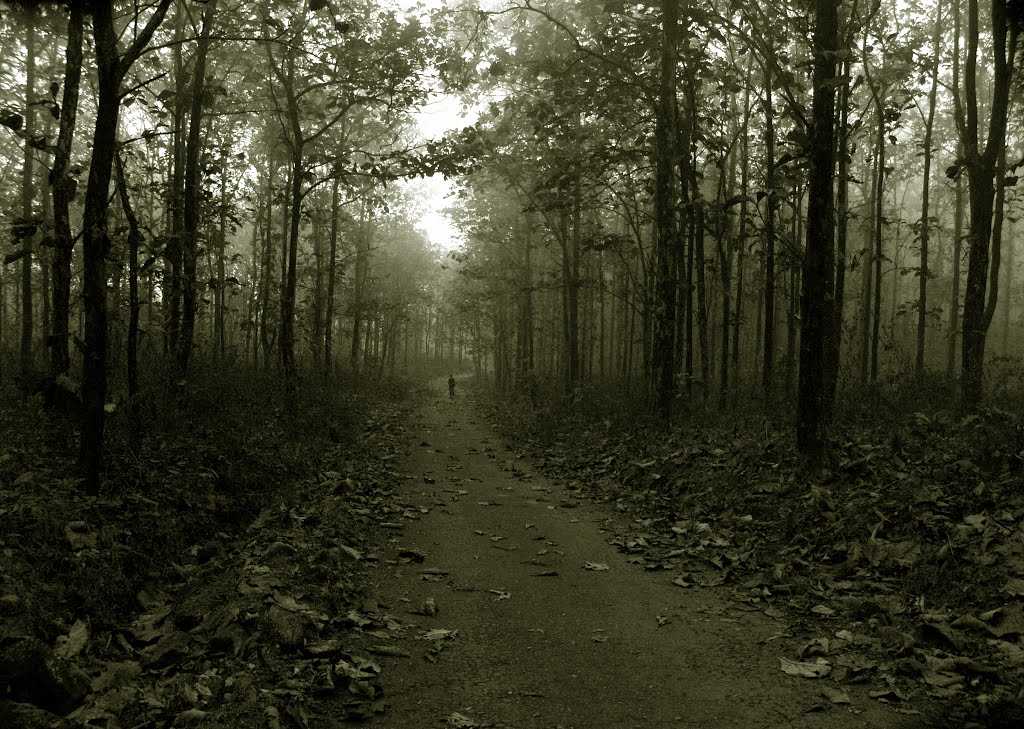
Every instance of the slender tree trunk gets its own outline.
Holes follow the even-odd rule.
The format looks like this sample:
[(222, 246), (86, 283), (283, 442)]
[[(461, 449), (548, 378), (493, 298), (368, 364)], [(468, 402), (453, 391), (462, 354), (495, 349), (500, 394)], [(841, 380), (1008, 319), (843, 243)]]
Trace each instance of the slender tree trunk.
[(339, 195), (340, 177), (335, 177), (332, 186), (330, 235), (328, 269), (327, 294), (324, 320), (324, 362), (325, 372), (330, 373), (334, 371), (333, 352), (333, 337), (335, 313), (335, 294), (338, 264), (337, 257), (340, 206)]
[(83, 356), (83, 420), (80, 447), (80, 459), (89, 493), (98, 493), (102, 466), (105, 421), (107, 332), (106, 265), (110, 244), (108, 229), (109, 193), (120, 106), (120, 87), (124, 76), (165, 16), (170, 0), (161, 0), (146, 25), (136, 36), (131, 48), (123, 57), (119, 56), (112, 7), (105, 3), (94, 3), (92, 15), (97, 74), (96, 122), (92, 142), (92, 153), (83, 219), (83, 303), (85, 326), (85, 348)]
[(199, 176), (199, 165), (202, 143), (200, 136), (203, 118), (206, 62), (210, 41), (210, 36), (217, 9), (217, 0), (209, 0), (205, 6), (202, 30), (198, 41), (193, 73), (190, 115), (184, 174), (184, 239), (182, 289), (182, 313), (177, 354), (178, 367), (182, 374), (187, 372), (192, 353), (198, 301), (197, 262), (199, 229), (201, 209), (201, 186)]
[(74, 242), (70, 221), (70, 205), (77, 183), (68, 173), (77, 118), (78, 99), (82, 67), (84, 24), (82, 3), (70, 3), (69, 10), (64, 81), (58, 136), (54, 154), (52, 174), (52, 191), (55, 241), (51, 260), (52, 302), (52, 319), (50, 350), (50, 372), (54, 379), (70, 369), (69, 337), (71, 288), (71, 267)]
[[(838, 384), (844, 324), (845, 283), (849, 220), (849, 171), (850, 161), (848, 117), (849, 113), (850, 71), (850, 59), (845, 57), (841, 65), (842, 80), (839, 89), (839, 122), (837, 130), (838, 159), (838, 169), (836, 185), (836, 212), (838, 227), (836, 232), (835, 273), (832, 332), (826, 343), (827, 348), (825, 361), (823, 407), (823, 421), (830, 424)], [(812, 441), (807, 453), (812, 454), (815, 448)], [(842, 43), (847, 43), (848, 37), (844, 31)], [(812, 232), (808, 223), (808, 236)], [(811, 207), (809, 201), (808, 206), (809, 215)], [(805, 288), (807, 284), (805, 271)]]
[[(674, 210), (675, 185), (673, 172), (675, 132), (673, 120), (676, 101), (676, 53), (678, 34), (679, 0), (662, 0), (662, 29), (659, 86), (655, 115), (654, 161), (655, 169), (655, 193), (654, 197), (656, 278), (657, 285), (654, 325), (653, 357), (656, 412), (666, 420), (671, 417), (675, 388), (674, 336), (676, 329), (676, 300), (677, 282), (672, 263), (677, 240)], [(682, 149), (683, 154), (689, 154), (688, 149)]]
[[(722, 301), (720, 362), (719, 371), (719, 408), (724, 409), (728, 401), (729, 392), (730, 338), (732, 310), (732, 270), (732, 249), (730, 213), (725, 209), (725, 202), (735, 193), (736, 179), (736, 156), (734, 146), (728, 156), (728, 178), (725, 169), (727, 160), (722, 160), (718, 200), (718, 211), (717, 245), (721, 282), (721, 303)], [(737, 112), (735, 96), (730, 99), (731, 114), (735, 118)]]
[(265, 368), (270, 368), (273, 354), (273, 344), (271, 334), (270, 307), (274, 269), (274, 248), (273, 244), (274, 236), (274, 180), (276, 168), (272, 159), (268, 159), (268, 169), (264, 234), (265, 239), (262, 253), (260, 295), (260, 345), (262, 349)]
[(123, 161), (119, 154), (115, 154), (114, 162), (116, 167), (117, 183), (122, 210), (128, 224), (129, 321), (127, 331), (127, 385), (131, 422), (130, 426), (133, 441), (137, 439), (139, 425), (138, 380), (138, 348), (140, 303), (138, 283), (139, 271), (138, 252), (143, 238), (140, 227), (131, 202)]
[(696, 201), (694, 228), (695, 254), (698, 333), (700, 349), (701, 390), (703, 399), (708, 399), (711, 385), (710, 364), (709, 328), (707, 300), (704, 216), (705, 210), (703, 201)]
[(1003, 287), (1006, 293), (1003, 299), (1002, 323), (1003, 335), (1002, 351), (1004, 356), (1012, 356), (1011, 345), (1011, 314), (1013, 306), (1013, 279), (1015, 264), (1015, 241), (1010, 238), (1006, 240), (1007, 246), (1007, 255), (1005, 277)]
[(364, 205), (364, 218), (361, 222), (361, 230), (356, 240), (355, 276), (352, 307), (353, 315), (353, 323), (350, 361), (350, 365), (354, 376), (358, 376), (361, 338), (361, 326), (363, 322), (365, 287), (365, 282), (367, 274), (369, 249), (369, 232), (371, 223), (366, 218), (369, 214)]
[(965, 199), (961, 174), (956, 181), (954, 207), (954, 223), (951, 270), (951, 283), (949, 325), (947, 355), (947, 375), (951, 378), (955, 376), (957, 345), (959, 337), (959, 315), (961, 303), (960, 287), (961, 281), (961, 270)]
[(750, 89), (752, 78), (752, 57), (748, 61), (744, 91), (744, 110), (740, 153), (741, 165), (740, 213), (738, 241), (736, 299), (732, 341), (733, 381), (737, 387), (741, 381), (741, 329), (743, 321), (745, 272), (748, 233), (749, 177), (749, 126), (751, 111)]
[(223, 359), (226, 352), (226, 329), (225, 320), (226, 299), (225, 295), (226, 277), (226, 266), (225, 257), (227, 226), (227, 206), (228, 202), (227, 193), (228, 143), (224, 142), (221, 147), (220, 198), (219, 223), (216, 269), (215, 314), (215, 346), (217, 355)]
[[(33, 205), (35, 194), (35, 187), (32, 140), (35, 136), (36, 50), (36, 25), (37, 13), (34, 3), (26, 3), (25, 7), (26, 37), (26, 60), (24, 124), (25, 142), (23, 153), (21, 199), (21, 215), (27, 225), (34, 218)], [(32, 262), (33, 254), (30, 236), (25, 236), (22, 241), (21, 274), (21, 317), (20, 368), (22, 376), (26, 381), (33, 369), (33, 309)]]
[(771, 73), (765, 70), (765, 98), (764, 105), (766, 145), (766, 214), (764, 236), (764, 309), (762, 387), (766, 403), (772, 401), (774, 385), (775, 311), (775, 192), (776, 182), (774, 115)]
[(173, 52), (175, 87), (173, 118), (171, 190), (168, 201), (170, 224), (170, 234), (167, 246), (167, 261), (169, 268), (169, 283), (167, 297), (165, 344), (170, 355), (177, 359), (182, 319), (183, 274), (186, 227), (184, 221), (186, 152), (188, 132), (186, 128), (186, 92), (188, 84), (182, 49), (184, 43), (185, 19), (185, 0), (175, 0), (175, 27)]
[(982, 400), (986, 336), (997, 301), (1002, 209), (1002, 178), (997, 184), (995, 178), (1001, 169), (1004, 156), (1014, 57), (1020, 28), (1019, 19), (1008, 20), (1006, 0), (993, 0), (991, 8), (993, 68), (989, 123), (984, 148), (980, 148), (978, 129), (978, 103), (976, 85), (979, 13), (977, 0), (969, 0), (967, 54), (964, 81), (967, 116), (963, 131), (967, 173), (969, 178), (970, 238), (963, 318), (962, 403), (965, 408), (975, 408)]
[(881, 99), (876, 96), (877, 126), (877, 158), (873, 223), (873, 276), (874, 282), (871, 339), (870, 382), (877, 382), (879, 370), (881, 303), (883, 248), (883, 236), (885, 180), (885, 134), (884, 113)]
[(920, 231), (920, 256), (917, 329), (915, 371), (920, 376), (925, 370), (926, 329), (927, 321), (927, 291), (930, 274), (929, 267), (930, 221), (930, 196), (933, 130), (936, 107), (941, 46), (942, 0), (938, 0), (932, 40), (932, 49), (933, 55), (931, 67), (932, 80), (928, 100), (928, 114), (925, 122), (924, 149), (924, 166), (922, 188)]

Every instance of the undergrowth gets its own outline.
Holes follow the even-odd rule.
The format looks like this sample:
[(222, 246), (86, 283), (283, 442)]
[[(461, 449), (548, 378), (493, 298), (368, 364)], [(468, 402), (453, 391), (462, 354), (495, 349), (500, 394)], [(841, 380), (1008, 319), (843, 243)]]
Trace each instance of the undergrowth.
[[(87, 615), (95, 628), (111, 627), (137, 609), (140, 590), (174, 579), (179, 565), (216, 546), (215, 534), (238, 532), (274, 499), (287, 498), (289, 485), (319, 472), (325, 454), (357, 440), (367, 407), (366, 397), (355, 397), (350, 383), (309, 374), (292, 383), (274, 373), (198, 361), (184, 384), (158, 365), (147, 366), (139, 398), (140, 427), (136, 437), (130, 437), (131, 416), (124, 402), (110, 418), (105, 480), (99, 498), (85, 497), (76, 473), (77, 421), (45, 411), (40, 396), (27, 398), (12, 390), (3, 392), (0, 414), (0, 516), (6, 525), (0, 537), (0, 594), (17, 596), (18, 608), (3, 619), (4, 633), (34, 633), (50, 643), (74, 616)], [(408, 386), (397, 380), (382, 383), (374, 397), (404, 398)]]

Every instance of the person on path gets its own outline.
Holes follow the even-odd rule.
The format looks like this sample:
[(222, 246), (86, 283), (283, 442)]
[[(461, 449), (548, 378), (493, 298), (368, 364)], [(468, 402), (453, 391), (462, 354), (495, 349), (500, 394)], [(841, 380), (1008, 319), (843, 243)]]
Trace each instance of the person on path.
[(450, 373), (448, 380), (448, 386), (450, 400), (455, 398), (455, 390), (456, 382), (454, 376)]

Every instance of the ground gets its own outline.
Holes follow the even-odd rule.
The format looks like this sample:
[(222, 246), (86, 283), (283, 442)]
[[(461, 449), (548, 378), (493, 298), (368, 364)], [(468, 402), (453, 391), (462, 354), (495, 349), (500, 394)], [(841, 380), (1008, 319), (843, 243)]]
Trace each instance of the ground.
[[(114, 453), (117, 477), (99, 499), (86, 496), (69, 477), (65, 427), (26, 402), (2, 412), (0, 431), (31, 434), (0, 458), (0, 516), (0, 727), (15, 729), (141, 729), (151, 727), (337, 729), (361, 721), (376, 729), (442, 726), (517, 729), (921, 728), (1020, 727), (1024, 637), (1024, 509), (1018, 485), (1024, 459), (1017, 422), (997, 410), (962, 420), (917, 414), (841, 442), (833, 472), (807, 481), (780, 437), (762, 428), (656, 430), (623, 416), (624, 428), (581, 412), (577, 427), (563, 419), (544, 444), (499, 412), (464, 391), (449, 400), (445, 376), (417, 394), (404, 388), (370, 401), (314, 389), (301, 401), (294, 392), (238, 383), (232, 398), (211, 385), (209, 399), (171, 405), (137, 452), (127, 443)], [(525, 410), (536, 421), (553, 412), (534, 404)]]
[(671, 573), (645, 571), (609, 543), (618, 516), (538, 474), (521, 453), (507, 446), (466, 399), (447, 400), (439, 385), (411, 423), (413, 445), (399, 465), (408, 478), (402, 490), (407, 527), (389, 542), (384, 566), (372, 576), (373, 608), (394, 616), (391, 647), (409, 656), (383, 658), (388, 710), (371, 724), (386, 729), (436, 725), (566, 729), (702, 727), (895, 727), (912, 720), (904, 709), (869, 698), (867, 688), (787, 675), (780, 670), (780, 658), (797, 661), (798, 647), (782, 623), (731, 599), (726, 588), (688, 589), (675, 584)]

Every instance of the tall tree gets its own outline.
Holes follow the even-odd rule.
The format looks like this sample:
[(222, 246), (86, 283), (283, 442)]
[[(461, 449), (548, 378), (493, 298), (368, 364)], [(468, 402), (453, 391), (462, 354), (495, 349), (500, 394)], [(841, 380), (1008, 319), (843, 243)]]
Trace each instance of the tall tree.
[(835, 224), (833, 186), (835, 162), (835, 72), (838, 53), (838, 0), (816, 0), (813, 45), (813, 110), (809, 155), (810, 163), (806, 249), (803, 261), (803, 288), (801, 298), (801, 328), (797, 428), (797, 445), (802, 454), (819, 461), (824, 449), (832, 393), (826, 380), (824, 367), (834, 334), (834, 244)]
[[(34, 164), (34, 147), (38, 144), (35, 136), (36, 80), (36, 29), (37, 11), (33, 3), (27, 3), (24, 10), (26, 29), (25, 112), (24, 130), (25, 134), (22, 168), (21, 213), (24, 224), (23, 230), (35, 230), (33, 208), (35, 193)], [(33, 335), (32, 236), (24, 235), (22, 239), (21, 262), (21, 316), (20, 367), (22, 376), (27, 379), (33, 369)]]
[(80, 445), (80, 459), (89, 492), (96, 493), (99, 488), (103, 461), (107, 384), (107, 260), (110, 248), (109, 222), (110, 186), (124, 78), (164, 19), (171, 0), (159, 0), (144, 26), (139, 27), (130, 46), (121, 54), (111, 3), (98, 2), (92, 6), (92, 23), (97, 75), (97, 95), (95, 124), (92, 140), (92, 151), (83, 217), (83, 300), (85, 316), (85, 337), (83, 357), (83, 420)]
[[(675, 394), (674, 336), (676, 329), (676, 273), (673, 266), (677, 241), (675, 220), (674, 147), (675, 131), (673, 121), (676, 103), (676, 59), (678, 40), (679, 11), (678, 0), (662, 0), (662, 38), (660, 56), (660, 77), (655, 115), (654, 165), (655, 169), (654, 211), (656, 235), (657, 302), (656, 307), (653, 357), (657, 412), (665, 419), (670, 418)], [(690, 154), (684, 148), (683, 154)]]
[(993, 222), (1002, 217), (1002, 210), (996, 210), (997, 177), (1005, 149), (1011, 85), (1014, 74), (1014, 58), (1022, 22), (1020, 17), (1008, 15), (1008, 0), (991, 0), (992, 68), (991, 98), (988, 103), (989, 123), (983, 147), (979, 137), (979, 104), (977, 83), (980, 28), (978, 0), (968, 0), (967, 43), (964, 76), (964, 101), (957, 100), (957, 118), (964, 149), (963, 165), (968, 176), (970, 217), (968, 267), (963, 316), (962, 404), (970, 409), (982, 400), (986, 337), (996, 305), (999, 270), (999, 248), (993, 245)]
[(182, 307), (181, 326), (178, 338), (177, 359), (179, 370), (183, 373), (187, 371), (192, 352), (197, 304), (197, 263), (200, 214), (201, 210), (199, 166), (202, 143), (200, 136), (206, 98), (206, 68), (212, 28), (216, 18), (217, 0), (208, 0), (204, 5), (202, 29), (198, 41), (192, 76), (190, 111), (184, 175), (184, 202), (183, 211), (184, 227), (182, 265)]
[(65, 65), (58, 134), (51, 174), (51, 188), (53, 201), (54, 241), (51, 263), (52, 305), (52, 319), (50, 350), (50, 373), (54, 378), (68, 371), (70, 365), (69, 340), (72, 264), (74, 241), (70, 218), (70, 207), (78, 183), (69, 170), (77, 117), (79, 92), (83, 60), (84, 18), (82, 3), (70, 3), (65, 58)]
[(921, 202), (921, 216), (919, 225), (920, 251), (918, 310), (915, 366), (915, 370), (919, 376), (925, 370), (925, 359), (928, 281), (931, 275), (929, 268), (929, 251), (931, 223), (930, 216), (930, 199), (933, 135), (939, 77), (939, 62), (941, 47), (941, 31), (943, 2), (939, 0), (936, 8), (932, 39), (932, 54), (930, 66), (931, 85), (928, 97), (928, 109), (925, 121), (925, 131), (923, 143), (924, 163)]

